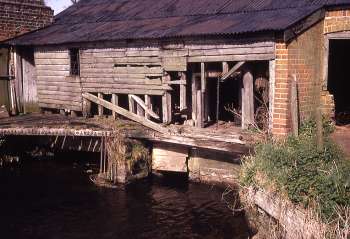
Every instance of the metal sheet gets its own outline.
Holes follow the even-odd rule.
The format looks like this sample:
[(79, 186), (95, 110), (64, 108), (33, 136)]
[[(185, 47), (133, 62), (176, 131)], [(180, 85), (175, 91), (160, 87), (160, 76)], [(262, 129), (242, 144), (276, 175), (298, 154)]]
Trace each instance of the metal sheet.
[(83, 0), (55, 17), (55, 24), (41, 30), (13, 39), (7, 43), (17, 45), (42, 45), (100, 41), (110, 40), (167, 38), (178, 37), (223, 35), (262, 32), (267, 31), (280, 31), (285, 29), (323, 7), (334, 5), (350, 4), (350, 0), (245, 0), (197, 0), (193, 1), (183, 0)]

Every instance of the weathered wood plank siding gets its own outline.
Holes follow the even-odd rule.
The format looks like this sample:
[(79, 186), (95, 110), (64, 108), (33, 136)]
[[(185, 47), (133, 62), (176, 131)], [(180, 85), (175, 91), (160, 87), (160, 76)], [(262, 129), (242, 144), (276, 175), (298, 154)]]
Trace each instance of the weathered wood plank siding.
[(37, 79), (37, 87), (39, 106), (45, 108), (68, 109), (68, 110), (81, 111), (82, 109), (82, 99), (80, 77), (70, 76), (70, 66), (69, 49), (57, 48), (51, 47), (53, 48), (40, 48), (35, 50), (35, 59)]
[(188, 50), (188, 62), (212, 62), (235, 61), (247, 61), (266, 60), (270, 60), (275, 58), (274, 51), (274, 42), (270, 41), (261, 41), (248, 43), (220, 42), (221, 41), (216, 42), (210, 41), (199, 44), (195, 41), (188, 41), (185, 46)]
[(274, 42), (265, 40), (259, 40), (244, 44), (231, 40), (209, 40), (205, 41), (191, 40), (180, 43), (162, 43), (158, 42), (134, 43), (110, 43), (103, 46), (90, 46), (85, 49), (81, 50), (81, 74), (82, 88), (83, 92), (89, 92), (93, 93), (102, 92), (108, 94), (114, 93), (131, 94), (163, 95), (165, 91), (172, 89), (166, 83), (162, 82), (161, 78), (165, 71), (187, 71), (187, 62), (209, 62), (263, 60), (270, 60), (275, 58)]
[(164, 72), (160, 56), (160, 47), (142, 47), (138, 48), (132, 47), (125, 48), (87, 49), (81, 51), (81, 74), (82, 88), (84, 92), (101, 92), (109, 94), (114, 93), (128, 94), (157, 95), (162, 95), (167, 90), (172, 90), (168, 85), (162, 83), (161, 78)]
[(217, 40), (185, 40), (181, 42), (166, 42), (148, 41), (129, 43), (124, 42), (89, 44), (81, 44), (74, 47), (80, 47), (80, 77), (69, 77), (70, 63), (68, 48), (59, 47), (41, 48), (36, 50), (35, 57), (39, 103), (41, 107), (60, 108), (80, 111), (82, 107), (81, 93), (127, 94), (144, 95), (163, 95), (168, 91), (172, 89), (168, 82), (161, 80), (166, 71), (173, 71), (186, 72), (188, 63), (205, 62), (240, 61), (270, 60), (275, 58), (274, 42), (264, 39), (260, 39), (242, 43), (231, 39), (221, 39)]

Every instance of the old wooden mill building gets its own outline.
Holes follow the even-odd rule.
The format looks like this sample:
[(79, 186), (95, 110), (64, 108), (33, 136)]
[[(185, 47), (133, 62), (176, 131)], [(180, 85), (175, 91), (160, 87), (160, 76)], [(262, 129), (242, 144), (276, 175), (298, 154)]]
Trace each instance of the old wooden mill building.
[[(199, 133), (207, 139), (222, 139), (227, 143), (244, 144), (239, 128), (245, 129), (252, 125), (264, 127), (277, 136), (285, 135), (292, 130), (291, 112), (297, 111), (302, 120), (312, 115), (315, 108), (321, 107), (326, 114), (342, 113), (350, 109), (350, 103), (343, 91), (350, 84), (341, 75), (346, 75), (345, 52), (350, 51), (350, 21), (349, 0), (195, 0), (83, 0), (56, 16), (52, 25), (5, 42), (4, 47), (10, 48), (14, 59), (14, 92), (10, 107), (14, 111), (30, 111), (34, 104), (44, 110), (67, 112), (73, 115), (120, 115), (161, 133), (164, 140), (172, 138), (176, 144), (187, 142), (184, 138), (176, 138), (168, 131), (174, 126), (179, 134)], [(297, 105), (290, 100), (295, 96)]]

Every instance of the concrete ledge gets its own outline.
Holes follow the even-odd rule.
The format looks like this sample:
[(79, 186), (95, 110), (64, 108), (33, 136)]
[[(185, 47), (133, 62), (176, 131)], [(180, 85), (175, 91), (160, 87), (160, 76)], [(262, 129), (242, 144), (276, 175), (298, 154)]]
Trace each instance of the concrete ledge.
[(268, 192), (261, 190), (254, 190), (253, 188), (249, 188), (242, 193), (245, 194), (243, 197), (260, 208), (273, 218), (277, 220), (284, 229), (286, 233), (286, 239), (305, 239), (324, 238), (325, 233), (326, 229), (326, 225), (322, 224), (317, 221), (305, 210), (298, 207), (294, 205), (290, 202), (281, 198), (277, 195), (273, 193)]

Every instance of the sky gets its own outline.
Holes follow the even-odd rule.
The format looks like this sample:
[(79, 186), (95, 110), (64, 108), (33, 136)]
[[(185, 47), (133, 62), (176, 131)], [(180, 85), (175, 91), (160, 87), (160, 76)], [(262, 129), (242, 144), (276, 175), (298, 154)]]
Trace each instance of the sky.
[(54, 10), (55, 14), (55, 15), (59, 13), (65, 9), (67, 7), (71, 5), (71, 0), (45, 0), (45, 1), (47, 4), (49, 6)]

